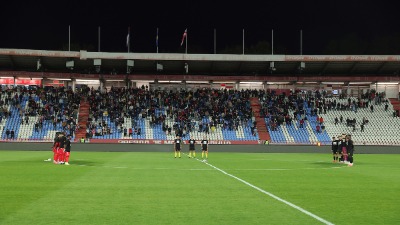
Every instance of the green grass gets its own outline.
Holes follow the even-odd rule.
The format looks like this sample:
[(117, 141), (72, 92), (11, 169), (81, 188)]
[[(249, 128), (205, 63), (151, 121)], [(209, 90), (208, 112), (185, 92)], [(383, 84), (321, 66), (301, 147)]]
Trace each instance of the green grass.
[[(265, 194), (258, 191), (202, 162), (184, 157), (175, 160), (170, 153), (72, 152), (70, 166), (56, 165), (42, 161), (51, 156), (51, 152), (11, 151), (0, 151), (0, 224), (10, 225), (39, 224), (119, 224), (174, 224), (207, 225), (220, 224), (323, 224), (315, 219)], [(400, 155), (356, 155), (354, 167), (331, 163), (331, 156), (327, 154), (283, 154), (261, 153), (210, 153), (209, 163), (231, 174), (296, 205), (334, 224), (400, 224)]]

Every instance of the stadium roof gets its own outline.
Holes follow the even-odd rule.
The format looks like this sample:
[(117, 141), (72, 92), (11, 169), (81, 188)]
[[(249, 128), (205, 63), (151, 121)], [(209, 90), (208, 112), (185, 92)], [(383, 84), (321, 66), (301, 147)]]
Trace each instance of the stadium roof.
[[(188, 75), (230, 76), (279, 75), (295, 76), (310, 75), (316, 76), (333, 75), (354, 75), (377, 76), (381, 75), (398, 76), (400, 69), (400, 55), (240, 55), (206, 54), (127, 53), (88, 52), (83, 50), (78, 52), (16, 49), (0, 49), (0, 70), (7, 71), (37, 71), (37, 63), (40, 59), (41, 71), (48, 72), (71, 72), (66, 66), (66, 61), (74, 61), (73, 73), (90, 74), (95, 74), (94, 59), (101, 59), (101, 73), (106, 74), (126, 74), (127, 68), (127, 60), (134, 60), (133, 74), (147, 75), (145, 74), (186, 75), (185, 63), (188, 64)], [(156, 63), (162, 64), (162, 71), (156, 69)], [(303, 62), (304, 68), (300, 68)]]

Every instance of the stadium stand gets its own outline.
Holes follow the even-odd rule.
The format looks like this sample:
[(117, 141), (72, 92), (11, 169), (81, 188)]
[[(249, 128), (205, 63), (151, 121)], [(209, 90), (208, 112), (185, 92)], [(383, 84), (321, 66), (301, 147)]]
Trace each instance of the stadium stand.
[(79, 92), (73, 93), (71, 89), (61, 88), (52, 88), (32, 90), (20, 86), (11, 89), (7, 88), (1, 90), (1, 94), (0, 101), (1, 109), (0, 113), (2, 129), (1, 135), (2, 139), (21, 140), (53, 140), (56, 132), (61, 130), (65, 131), (67, 135), (74, 135), (76, 127), (75, 121), (77, 117), (77, 111), (79, 107), (77, 100), (79, 97)]
[[(342, 96), (338, 97), (326, 96), (320, 92), (277, 94), (274, 90), (264, 91), (245, 90), (241, 91), (204, 89), (192, 91), (183, 91), (151, 90), (139, 88), (113, 88), (108, 91), (89, 89), (80, 89), (74, 94), (71, 89), (61, 88), (54, 88), (34, 90), (19, 87), (1, 90), (0, 103), (0, 116), (1, 138), (5, 140), (52, 140), (58, 131), (63, 131), (74, 136), (97, 139), (137, 139), (174, 140), (176, 135), (181, 135), (184, 141), (193, 138), (199, 140), (206, 135), (209, 140), (248, 140), (256, 141), (261, 139), (260, 131), (264, 128), (270, 142), (280, 144), (330, 144), (332, 137), (345, 133), (350, 133), (358, 144), (399, 145), (400, 141), (397, 134), (400, 129), (400, 121), (397, 115), (398, 101), (394, 99), (386, 99), (383, 93), (369, 92), (359, 98)], [(341, 123), (339, 117), (343, 118)]]
[(249, 96), (258, 92), (244, 91), (226, 91), (206, 89), (191, 91), (169, 91), (159, 90), (155, 91), (139, 88), (112, 88), (107, 92), (92, 89), (88, 97), (90, 104), (89, 115), (86, 134), (86, 138), (103, 139), (133, 139), (174, 140), (177, 134), (187, 141), (191, 138), (200, 139), (205, 135), (211, 140), (259, 140), (258, 134), (252, 118)]
[[(268, 129), (271, 135), (271, 141), (277, 143), (302, 144), (330, 144), (332, 137), (336, 137), (343, 133), (351, 134), (354, 140), (359, 144), (396, 145), (400, 144), (398, 133), (400, 129), (400, 120), (396, 115), (394, 107), (389, 100), (384, 97), (384, 93), (366, 93), (362, 98), (348, 97), (350, 98), (330, 97), (324, 97), (318, 92), (309, 95), (293, 94), (287, 98), (286, 95), (276, 96), (272, 93), (268, 93), (264, 106), (265, 120), (268, 125)], [(339, 117), (343, 118), (341, 123)]]

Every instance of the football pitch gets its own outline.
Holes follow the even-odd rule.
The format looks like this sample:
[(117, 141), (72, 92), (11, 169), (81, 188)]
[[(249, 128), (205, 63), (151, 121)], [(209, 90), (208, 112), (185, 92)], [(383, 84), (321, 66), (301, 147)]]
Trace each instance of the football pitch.
[[(210, 153), (207, 163), (196, 159), (190, 159), (185, 155), (175, 159), (173, 153), (159, 152), (71, 152), (70, 166), (58, 165), (43, 161), (52, 156), (50, 151), (0, 151), (0, 224), (8, 225), (67, 224), (115, 224), (119, 225), (146, 224), (200, 225), (273, 224), (285, 225), (302, 224), (400, 224), (400, 154), (364, 154), (356, 155), (353, 167), (332, 162), (331, 154), (295, 153)], [(197, 158), (201, 158), (201, 153), (197, 151)]]

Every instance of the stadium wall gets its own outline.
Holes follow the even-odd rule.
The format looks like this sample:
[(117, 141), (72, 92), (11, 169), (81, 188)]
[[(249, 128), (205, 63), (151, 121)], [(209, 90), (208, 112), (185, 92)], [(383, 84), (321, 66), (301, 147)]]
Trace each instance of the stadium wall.
[[(210, 155), (213, 152), (229, 152), (252, 153), (327, 153), (331, 153), (330, 146), (309, 146), (303, 145), (299, 146), (289, 145), (216, 145), (210, 145), (209, 149)], [(104, 152), (172, 152), (172, 145), (142, 144), (109, 144), (77, 143), (72, 145), (71, 151)], [(47, 151), (51, 152), (52, 143), (0, 143), (0, 150), (25, 151)], [(356, 146), (355, 154), (400, 154), (400, 148), (393, 146)], [(185, 145), (182, 151), (187, 152), (189, 147)], [(197, 151), (200, 152), (200, 147), (197, 147)]]

